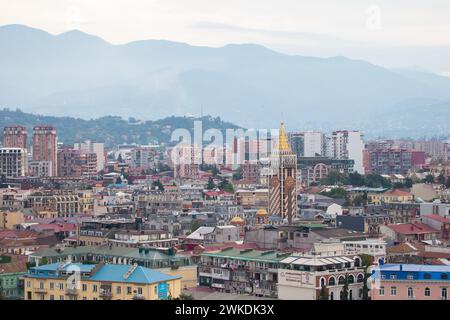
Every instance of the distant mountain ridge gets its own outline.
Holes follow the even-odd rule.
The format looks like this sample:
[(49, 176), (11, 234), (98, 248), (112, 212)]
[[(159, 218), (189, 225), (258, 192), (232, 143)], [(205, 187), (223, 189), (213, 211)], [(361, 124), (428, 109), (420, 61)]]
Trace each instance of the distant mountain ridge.
[(213, 128), (223, 131), (224, 133), (226, 129), (236, 129), (240, 127), (228, 122), (223, 121), (218, 117), (205, 116), (197, 118), (191, 117), (177, 117), (173, 116), (153, 121), (140, 121), (132, 117), (127, 120), (116, 116), (107, 116), (95, 119), (86, 120), (77, 118), (46, 116), (25, 113), (19, 110), (0, 109), (0, 131), (2, 136), (4, 127), (10, 125), (24, 125), (27, 129), (29, 142), (32, 136), (32, 130), (33, 126), (43, 124), (52, 125), (56, 127), (59, 142), (66, 144), (71, 144), (89, 139), (96, 142), (104, 142), (107, 147), (113, 147), (119, 144), (128, 144), (135, 143), (145, 145), (155, 143), (160, 143), (171, 144), (171, 135), (174, 130), (180, 128), (189, 130), (193, 136), (194, 121), (202, 121), (203, 131)]
[[(432, 113), (434, 105), (439, 106), (440, 117), (434, 117), (438, 124), (429, 129), (439, 128), (439, 135), (447, 131), (450, 108), (441, 107), (450, 102), (450, 78), (429, 73), (386, 69), (361, 60), (352, 60), (344, 57), (320, 58), (285, 55), (255, 44), (229, 45), (219, 48), (202, 47), (162, 40), (143, 40), (115, 46), (100, 38), (74, 30), (56, 36), (43, 31), (19, 25), (7, 25), (0, 28), (0, 107), (20, 108), (24, 111), (49, 115), (78, 117), (86, 119), (111, 115), (144, 119), (156, 119), (174, 115), (198, 116), (203, 112), (249, 128), (276, 127), (283, 119), (289, 128), (302, 129), (314, 127), (328, 130), (335, 127), (363, 130), (371, 135), (379, 135), (385, 125), (394, 126), (385, 129), (398, 135), (425, 134), (427, 129), (415, 130), (425, 119), (417, 117), (425, 107)], [(393, 123), (392, 116), (398, 113), (402, 109), (401, 122)], [(398, 133), (395, 126), (403, 128)]]

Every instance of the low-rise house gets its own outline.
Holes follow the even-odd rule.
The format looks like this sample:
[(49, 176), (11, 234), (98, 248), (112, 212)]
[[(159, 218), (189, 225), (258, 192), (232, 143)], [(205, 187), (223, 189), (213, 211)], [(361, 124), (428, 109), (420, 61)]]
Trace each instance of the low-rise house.
[(448, 296), (450, 288), (450, 266), (423, 265), (411, 264), (386, 264), (374, 269), (371, 277), (369, 278), (371, 283), (371, 300), (448, 300)]
[(109, 246), (97, 247), (86, 246), (70, 247), (63, 247), (48, 248), (33, 253), (29, 255), (29, 261), (38, 265), (45, 260), (50, 263), (63, 262), (69, 261), (73, 262), (90, 263), (106, 263), (131, 265), (135, 263), (146, 268), (157, 269), (162, 272), (168, 274), (182, 277), (182, 288), (196, 286), (197, 274), (197, 268), (189, 256), (179, 254), (172, 248), (168, 249), (164, 248), (149, 248), (145, 247), (135, 248), (125, 248)]
[(367, 233), (371, 235), (376, 235), (380, 233), (380, 225), (390, 224), (394, 222), (394, 219), (389, 215), (385, 213), (362, 213), (364, 214), (348, 215), (341, 215), (336, 217), (336, 227)]
[(410, 192), (398, 189), (393, 189), (395, 190), (390, 190), (380, 194), (381, 193), (368, 193), (367, 197), (369, 202), (370, 203), (375, 204), (390, 203), (394, 203), (411, 202), (414, 200), (414, 196)]
[(433, 228), (423, 223), (419, 222), (411, 222), (413, 223), (396, 224), (392, 224), (380, 226), (380, 232), (384, 235), (390, 240), (394, 242), (416, 241), (431, 240), (438, 238), (440, 235), (440, 231)]
[(442, 231), (439, 237), (439, 238), (444, 239), (450, 239), (450, 218), (446, 218), (439, 215), (433, 214), (429, 214), (431, 215), (425, 215), (421, 216), (420, 220), (427, 225), (433, 228), (434, 229)]
[(75, 263), (55, 263), (31, 268), (24, 277), (25, 289), (24, 300), (165, 300), (169, 298), (178, 298), (181, 292), (181, 281), (179, 276), (172, 276), (147, 268), (136, 265), (128, 265), (100, 264), (96, 265)]
[(352, 300), (361, 300), (363, 296), (364, 269), (362, 265), (359, 257), (331, 254), (323, 254), (312, 252), (313, 253), (295, 254), (284, 259), (280, 263), (281, 268), (278, 271), (278, 295), (279, 299), (319, 300), (322, 287), (327, 291), (329, 300), (340, 300), (342, 292), (346, 282), (348, 283), (348, 294), (347, 299)]
[(280, 261), (287, 257), (289, 254), (272, 251), (262, 251), (250, 249), (243, 249), (228, 248), (213, 252), (207, 252), (200, 255), (200, 261), (198, 267), (198, 280), (199, 286), (203, 286), (213, 288), (221, 292), (240, 294), (247, 294), (259, 296), (277, 297), (278, 270)]
[(22, 276), (26, 273), (27, 269), (27, 257), (23, 255), (0, 255), (0, 299), (11, 299), (16, 300), (23, 299), (23, 283)]

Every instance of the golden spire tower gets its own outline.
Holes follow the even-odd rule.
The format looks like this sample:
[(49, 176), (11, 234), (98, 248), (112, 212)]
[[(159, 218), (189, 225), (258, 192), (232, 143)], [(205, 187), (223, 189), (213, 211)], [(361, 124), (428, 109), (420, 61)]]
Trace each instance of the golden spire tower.
[(297, 213), (296, 177), (297, 165), (297, 157), (291, 150), (285, 128), (284, 123), (281, 123), (278, 138), (278, 142), (273, 154), (272, 154), (270, 166), (271, 172), (269, 180), (269, 214), (279, 216), (283, 218), (287, 218), (289, 225), (292, 221), (292, 217)]

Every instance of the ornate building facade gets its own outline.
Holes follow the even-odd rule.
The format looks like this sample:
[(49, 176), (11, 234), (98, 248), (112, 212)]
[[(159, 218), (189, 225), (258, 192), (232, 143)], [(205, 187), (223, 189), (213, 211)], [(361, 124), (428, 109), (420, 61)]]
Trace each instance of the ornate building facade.
[(297, 208), (296, 187), (297, 156), (292, 152), (285, 129), (284, 124), (281, 123), (278, 140), (278, 145), (272, 154), (270, 168), (271, 172), (271, 176), (269, 180), (269, 214), (279, 216), (291, 223), (293, 215), (295, 216)]

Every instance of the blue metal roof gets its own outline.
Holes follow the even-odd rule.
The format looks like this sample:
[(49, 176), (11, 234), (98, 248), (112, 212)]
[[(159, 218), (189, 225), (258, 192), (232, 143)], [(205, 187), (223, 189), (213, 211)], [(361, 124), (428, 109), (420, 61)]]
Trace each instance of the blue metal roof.
[(145, 267), (137, 266), (130, 276), (126, 279), (123, 277), (132, 266), (126, 265), (104, 264), (92, 277), (91, 275), (90, 280), (99, 281), (120, 282), (149, 284), (153, 283), (165, 281), (182, 278), (180, 277), (173, 276), (167, 275), (162, 273)]
[(419, 281), (443, 281), (447, 282), (450, 281), (450, 266), (440, 265), (428, 265), (406, 264), (386, 264), (373, 269), (371, 277), (373, 279), (380, 279), (388, 280), (401, 281), (405, 280), (408, 281), (412, 280)]
[[(176, 276), (171, 276), (145, 267), (137, 266), (131, 274), (125, 279), (124, 276), (133, 266), (129, 265), (113, 264), (104, 264), (94, 274), (87, 279), (97, 281), (114, 282), (137, 283), (148, 284), (167, 281), (175, 279), (179, 279), (182, 277)], [(63, 268), (59, 267), (63, 265), (59, 263), (54, 263), (31, 268), (28, 273), (34, 277), (51, 278), (58, 278), (58, 272), (65, 271), (79, 271), (83, 273), (89, 273), (97, 266), (92, 264), (70, 263), (66, 264)]]
[(381, 266), (380, 265), (380, 270), (383, 271), (396, 271), (417, 272), (450, 272), (450, 266), (442, 265), (430, 265), (408, 264), (386, 264)]

